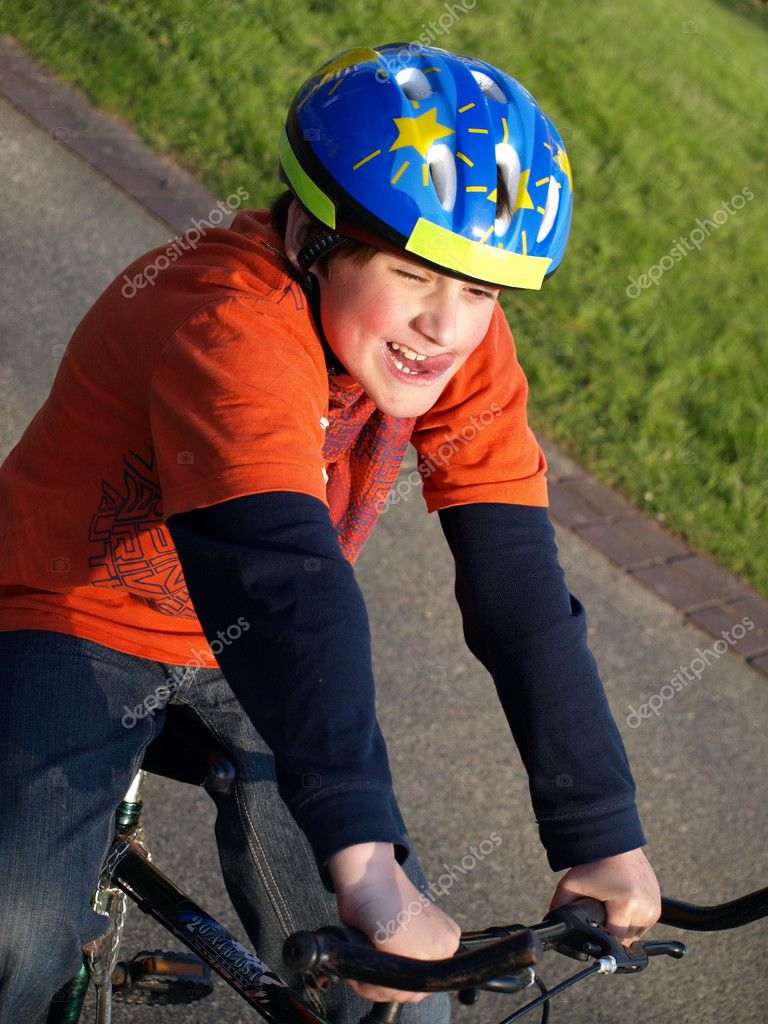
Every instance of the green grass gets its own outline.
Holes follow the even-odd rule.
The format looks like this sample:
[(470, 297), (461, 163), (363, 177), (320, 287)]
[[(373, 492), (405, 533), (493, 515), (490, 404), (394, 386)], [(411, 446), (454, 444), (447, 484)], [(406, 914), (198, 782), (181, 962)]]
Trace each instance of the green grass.
[[(733, 4), (720, 0), (641, 0), (635, 4), (480, 0), (434, 43), (498, 63), (525, 83), (561, 129), (574, 170), (577, 203), (568, 257), (541, 293), (514, 293), (505, 304), (531, 386), (530, 410), (533, 426), (666, 525), (768, 594), (768, 546), (764, 543), (768, 500), (768, 342), (766, 338), (766, 204), (765, 129), (768, 119), (768, 14), (756, 0)], [(83, 89), (95, 104), (130, 121), (150, 145), (177, 158), (222, 197), (243, 185), (258, 206), (276, 193), (275, 156), (279, 125), (292, 94), (309, 70), (334, 53), (352, 45), (414, 39), (445, 10), (442, 3), (391, 4), (376, 0), (314, 0), (282, 5), (269, 0), (137, 0), (131, 3), (114, 0), (0, 0), (0, 24), (54, 71)], [(674, 243), (746, 187), (755, 197), (637, 298), (627, 297), (626, 286), (672, 250)]]

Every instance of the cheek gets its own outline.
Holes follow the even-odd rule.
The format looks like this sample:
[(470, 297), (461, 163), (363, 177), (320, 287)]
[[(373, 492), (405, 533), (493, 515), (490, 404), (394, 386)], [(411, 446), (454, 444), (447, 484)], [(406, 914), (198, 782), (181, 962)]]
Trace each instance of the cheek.
[(403, 305), (391, 292), (384, 289), (378, 289), (361, 296), (355, 304), (355, 319), (360, 332), (364, 335), (380, 337), (388, 335), (388, 329), (402, 321), (403, 315)]
[(357, 338), (358, 344), (363, 344), (374, 336), (378, 338), (387, 334), (387, 329), (402, 321), (403, 304), (391, 286), (387, 287), (385, 282), (367, 279), (367, 275), (351, 273), (349, 268), (344, 267), (345, 273), (336, 274), (323, 292), (321, 300), (325, 320), (327, 311), (328, 320), (347, 342)]
[(460, 327), (460, 337), (465, 340), (463, 347), (467, 358), (478, 347), (485, 337), (489, 329), (493, 314), (493, 307), (489, 310), (470, 310), (462, 320)]

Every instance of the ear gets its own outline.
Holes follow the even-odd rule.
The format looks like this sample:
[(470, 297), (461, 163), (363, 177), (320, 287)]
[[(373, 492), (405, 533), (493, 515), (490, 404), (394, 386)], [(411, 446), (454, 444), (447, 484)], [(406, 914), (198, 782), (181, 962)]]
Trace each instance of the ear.
[(303, 246), (307, 229), (311, 222), (310, 217), (298, 201), (294, 199), (288, 208), (284, 241), (286, 255), (295, 267), (301, 272), (297, 257)]

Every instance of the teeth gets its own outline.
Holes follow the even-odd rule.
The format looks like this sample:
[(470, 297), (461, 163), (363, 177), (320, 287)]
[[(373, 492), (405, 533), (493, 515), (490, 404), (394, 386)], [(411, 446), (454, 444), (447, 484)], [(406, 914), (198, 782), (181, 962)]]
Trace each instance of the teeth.
[(401, 352), (407, 358), (413, 361), (422, 361), (427, 358), (423, 355), (419, 354), (405, 346), (398, 343), (392, 342), (391, 347)]

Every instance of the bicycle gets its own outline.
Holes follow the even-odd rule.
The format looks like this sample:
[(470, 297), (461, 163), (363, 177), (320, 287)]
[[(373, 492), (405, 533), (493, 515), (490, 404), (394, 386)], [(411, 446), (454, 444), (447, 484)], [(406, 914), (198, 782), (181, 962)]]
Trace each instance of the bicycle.
[[(107, 935), (83, 948), (83, 962), (77, 974), (55, 994), (45, 1024), (78, 1024), (89, 984), (96, 986), (96, 1024), (111, 1024), (113, 999), (129, 1003), (169, 1005), (197, 1001), (212, 992), (210, 970), (217, 972), (268, 1024), (326, 1024), (322, 1017), (301, 1001), (280, 976), (185, 894), (152, 863), (141, 820), (141, 790), (147, 772), (205, 788), (208, 792), (229, 792), (235, 781), (235, 768), (226, 752), (202, 726), (168, 706), (163, 731), (147, 748), (142, 765), (116, 812), (115, 838), (103, 866), (93, 908), (110, 917), (112, 924)], [(595, 901), (581, 900), (547, 914), (539, 924), (493, 926), (483, 930), (462, 932), (458, 953), (442, 961), (416, 960), (376, 950), (361, 931), (333, 926), (289, 935), (282, 952), (285, 965), (300, 975), (306, 988), (321, 991), (329, 985), (351, 979), (409, 991), (456, 991), (462, 1004), (473, 1005), (482, 990), (515, 995), (535, 985), (541, 993), (499, 1022), (509, 1024), (540, 1007), (542, 1024), (549, 1020), (549, 1000), (592, 974), (633, 974), (645, 969), (653, 956), (684, 957), (685, 945), (677, 940), (642, 940), (627, 949), (603, 925), (603, 906)], [(768, 916), (767, 887), (722, 905), (703, 907), (664, 897), (660, 923), (687, 930), (713, 931), (736, 928)], [(117, 961), (128, 898), (188, 947), (190, 954), (142, 950), (129, 962)], [(549, 950), (589, 965), (549, 990), (535, 969)], [(402, 1003), (375, 1003), (360, 1024), (396, 1024)]]

